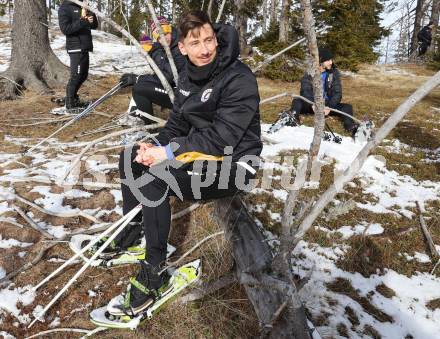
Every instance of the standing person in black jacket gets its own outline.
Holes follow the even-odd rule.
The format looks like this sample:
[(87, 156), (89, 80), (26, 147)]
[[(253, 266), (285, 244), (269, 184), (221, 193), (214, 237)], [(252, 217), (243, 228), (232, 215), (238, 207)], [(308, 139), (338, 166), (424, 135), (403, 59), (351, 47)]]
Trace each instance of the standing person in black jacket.
[[(138, 276), (130, 281), (130, 289), (126, 296), (126, 302), (120, 306), (121, 314), (137, 314), (146, 308), (160, 296), (159, 287), (163, 291), (168, 286), (166, 272), (159, 274), (166, 257), (167, 242), (171, 221), (170, 196), (176, 196), (181, 199), (204, 200), (234, 195), (241, 189), (248, 189), (248, 181), (255, 176), (259, 155), (262, 149), (259, 108), (259, 94), (255, 76), (247, 66), (238, 60), (239, 52), (238, 32), (230, 25), (212, 25), (206, 12), (193, 11), (183, 17), (179, 26), (179, 49), (187, 58), (186, 70), (180, 74), (173, 110), (165, 126), (160, 132), (154, 143), (141, 143), (136, 147), (127, 149), (121, 154), (119, 167), (122, 181), (123, 213), (127, 213), (141, 202), (143, 211), (135, 219), (134, 223), (140, 223), (142, 218), (147, 247), (147, 259), (141, 262)], [(135, 181), (141, 185), (136, 187)]]
[[(154, 74), (139, 75), (127, 73), (122, 76), (120, 81), (124, 87), (134, 86), (132, 92), (133, 99), (129, 108), (129, 113), (134, 112), (138, 109), (143, 112), (148, 114), (153, 115), (153, 103), (163, 107), (171, 109), (173, 106), (168, 95), (162, 85), (158, 77)], [(153, 37), (156, 41), (149, 53), (151, 57), (154, 61), (172, 87), (176, 86), (169, 61), (164, 48), (159, 40), (159, 32), (154, 22), (150, 22)], [(175, 63), (178, 74), (184, 69), (186, 62), (178, 47), (178, 41), (177, 32), (164, 17), (157, 17), (165, 34), (165, 40), (169, 47)], [(149, 122), (147, 118), (143, 118), (144, 122)]]
[(70, 58), (70, 78), (66, 87), (66, 107), (69, 112), (76, 112), (79, 108), (83, 108), (86, 104), (81, 102), (77, 93), (79, 89), (88, 76), (89, 64), (89, 52), (93, 52), (93, 44), (92, 40), (91, 29), (95, 29), (99, 26), (95, 15), (86, 11), (76, 4), (69, 1), (65, 0), (60, 7), (58, 12), (59, 20), (59, 25), (62, 32), (66, 37), (66, 49)]
[(418, 56), (421, 56), (425, 54), (428, 48), (431, 44), (432, 38), (432, 30), (434, 26), (433, 22), (429, 22), (428, 25), (424, 26), (417, 35), (418, 40), (419, 44), (418, 51)]
[[(319, 48), (320, 69), (323, 86), (323, 93), (325, 100), (325, 115), (335, 115), (340, 116), (343, 122), (344, 129), (354, 135), (358, 127), (352, 119), (343, 115), (330, 111), (330, 107), (336, 109), (353, 116), (353, 110), (352, 105), (343, 103), (341, 103), (342, 95), (342, 86), (340, 77), (340, 73), (332, 61), (332, 53), (327, 49)], [(315, 106), (308, 103), (299, 98), (295, 98), (292, 102), (291, 108), (293, 120), (299, 122), (299, 114), (313, 114), (315, 110)], [(306, 73), (303, 77), (301, 81), (300, 95), (313, 102), (314, 100), (312, 77)]]

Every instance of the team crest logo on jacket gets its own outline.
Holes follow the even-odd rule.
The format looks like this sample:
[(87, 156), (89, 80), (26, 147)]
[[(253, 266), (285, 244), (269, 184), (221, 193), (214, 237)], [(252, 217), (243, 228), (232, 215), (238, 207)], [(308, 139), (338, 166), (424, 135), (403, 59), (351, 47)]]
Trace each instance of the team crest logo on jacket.
[(186, 96), (186, 97), (190, 95), (190, 92), (182, 89), (179, 89), (180, 93), (185, 96)]
[(211, 94), (212, 90), (212, 88), (208, 89), (206, 89), (202, 94), (201, 98), (201, 102), (206, 102), (209, 98)]

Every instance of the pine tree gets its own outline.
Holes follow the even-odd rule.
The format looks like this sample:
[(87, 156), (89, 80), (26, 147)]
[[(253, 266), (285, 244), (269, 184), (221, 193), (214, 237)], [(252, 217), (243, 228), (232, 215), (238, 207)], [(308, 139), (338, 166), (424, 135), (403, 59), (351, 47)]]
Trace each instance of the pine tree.
[(315, 9), (315, 15), (317, 24), (321, 27), (325, 25), (330, 27), (325, 35), (319, 39), (320, 45), (324, 45), (330, 49), (335, 55), (335, 62), (341, 67), (356, 71), (359, 64), (363, 62), (375, 62), (380, 54), (374, 50), (380, 43), (381, 38), (385, 37), (389, 34), (388, 30), (380, 25), (381, 20), (380, 15), (384, 8), (382, 0), (337, 0), (330, 2), (326, 0), (318, 0)]
[[(123, 14), (127, 13), (126, 6), (124, 1), (114, 0), (109, 0), (108, 2), (109, 10), (110, 14), (111, 12), (111, 19), (117, 23), (117, 24), (122, 26), (124, 27), (126, 26), (126, 22)], [(115, 30), (111, 28), (109, 28), (109, 32), (114, 34), (122, 38), (122, 34), (118, 31)]]
[(131, 5), (130, 13), (128, 21), (130, 31), (131, 35), (137, 39), (139, 39), (141, 34), (142, 29), (145, 27), (146, 14), (142, 11), (141, 12), (141, 7), (140, 0), (132, 0)]

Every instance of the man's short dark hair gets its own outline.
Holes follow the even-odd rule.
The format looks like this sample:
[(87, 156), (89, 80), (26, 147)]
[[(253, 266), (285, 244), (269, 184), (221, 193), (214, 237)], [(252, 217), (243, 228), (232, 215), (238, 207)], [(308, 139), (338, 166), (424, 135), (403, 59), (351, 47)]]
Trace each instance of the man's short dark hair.
[(189, 12), (182, 17), (180, 21), (178, 31), (179, 29), (179, 36), (180, 42), (187, 36), (190, 31), (194, 37), (198, 37), (200, 33), (200, 29), (203, 25), (208, 24), (213, 28), (213, 26), (209, 17), (206, 12), (199, 10), (194, 10)]

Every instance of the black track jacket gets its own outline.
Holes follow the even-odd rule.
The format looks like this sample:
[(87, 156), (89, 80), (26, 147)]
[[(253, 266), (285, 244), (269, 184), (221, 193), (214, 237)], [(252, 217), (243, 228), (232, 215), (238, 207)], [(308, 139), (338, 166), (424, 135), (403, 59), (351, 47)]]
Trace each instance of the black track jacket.
[[(331, 70), (327, 70), (326, 87), (326, 93), (328, 98), (325, 102), (325, 105), (331, 108), (335, 108), (341, 102), (342, 98), (342, 87), (340, 78), (340, 74), (338, 70), (334, 64)], [(301, 81), (300, 95), (310, 100), (310, 101), (314, 101), (312, 78), (307, 72), (303, 77)]]
[(98, 22), (94, 13), (93, 16), (93, 23), (89, 23), (87, 20), (81, 19), (81, 7), (69, 1), (64, 1), (58, 10), (59, 24), (61, 30), (64, 35), (66, 35), (66, 49), (68, 53), (71, 53), (85, 51), (93, 51), (93, 44), (92, 40), (91, 29), (96, 29), (98, 26)]
[(158, 135), (157, 139), (161, 145), (174, 144), (179, 146), (173, 153), (177, 160), (187, 163), (196, 160), (222, 160), (226, 146), (233, 146), (232, 161), (238, 161), (242, 155), (259, 155), (262, 149), (259, 108), (259, 96), (257, 82), (255, 76), (247, 66), (238, 60), (239, 52), (238, 33), (232, 26), (222, 24), (214, 26), (218, 43), (217, 52), (218, 64), (212, 79), (202, 86), (192, 82), (188, 75), (186, 70), (180, 74), (173, 110), (165, 126)]

